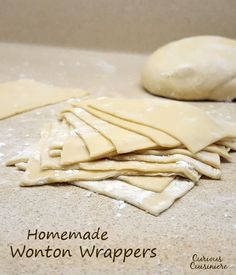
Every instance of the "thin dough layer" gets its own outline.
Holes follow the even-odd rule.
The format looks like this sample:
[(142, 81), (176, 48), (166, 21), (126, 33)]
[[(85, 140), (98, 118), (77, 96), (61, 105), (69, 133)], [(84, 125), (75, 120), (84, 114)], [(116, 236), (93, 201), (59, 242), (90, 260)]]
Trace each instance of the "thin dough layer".
[(135, 153), (147, 155), (164, 156), (170, 156), (174, 154), (180, 154), (188, 156), (198, 160), (202, 162), (212, 166), (216, 168), (220, 168), (220, 158), (218, 154), (216, 153), (204, 151), (200, 151), (200, 152), (194, 154), (187, 150), (188, 149), (177, 148), (176, 149), (164, 150), (144, 150), (135, 152)]
[(156, 99), (157, 100), (143, 99), (111, 99), (108, 98), (104, 99), (90, 101), (89, 106), (101, 111), (123, 119), (158, 129), (176, 138), (192, 152), (195, 153), (212, 144), (226, 137), (236, 137), (236, 124), (225, 121), (217, 120), (210, 116), (200, 109), (192, 105), (186, 103), (162, 100)]
[(176, 154), (169, 156), (162, 156), (144, 155), (128, 154), (126, 155), (121, 155), (113, 157), (110, 159), (121, 161), (138, 161), (152, 163), (160, 163), (158, 164), (165, 163), (177, 163), (175, 164), (182, 163), (186, 163), (190, 165), (198, 172), (203, 175), (213, 179), (220, 179), (221, 175), (221, 171), (218, 169), (213, 168), (210, 166), (197, 160), (190, 157), (184, 155)]
[(198, 181), (200, 177), (198, 173), (194, 170), (192, 166), (185, 162), (173, 163), (163, 164), (151, 163), (135, 161), (123, 161), (103, 160), (97, 161), (84, 163), (80, 163), (79, 165), (81, 169), (93, 171), (107, 171), (111, 170), (116, 171), (129, 170), (142, 172), (149, 173), (172, 173), (188, 178), (194, 182)]
[(96, 110), (88, 106), (84, 102), (81, 102), (81, 107), (93, 115), (99, 118), (112, 124), (137, 133), (147, 137), (149, 138), (159, 146), (162, 147), (172, 148), (180, 146), (181, 144), (179, 141), (162, 131), (146, 126), (118, 118), (109, 114)]
[(119, 176), (118, 179), (123, 181), (140, 188), (146, 190), (159, 193), (163, 191), (174, 179), (174, 177), (164, 177), (158, 176), (154, 177), (148, 176)]
[(72, 184), (89, 190), (112, 198), (122, 200), (131, 204), (139, 208), (144, 210), (149, 213), (158, 216), (162, 212), (167, 209), (173, 204), (175, 200), (185, 195), (188, 191), (192, 189), (194, 185), (192, 181), (178, 179), (171, 182), (163, 192), (159, 193), (144, 190), (135, 186), (126, 183), (118, 180), (100, 181), (83, 181), (75, 182)]
[(106, 122), (102, 120), (97, 118), (84, 110), (80, 108), (71, 109), (75, 115), (92, 127), (98, 131), (108, 139), (115, 146), (117, 153), (121, 154), (131, 152), (137, 150), (152, 148), (157, 145), (152, 141), (146, 137), (141, 135)]
[(87, 95), (88, 93), (84, 91), (77, 89), (63, 88), (34, 81), (30, 79), (21, 79), (19, 80), (0, 84), (0, 100), (1, 104), (0, 113), (0, 120), (5, 118), (10, 117), (23, 112), (29, 111), (36, 108), (60, 102), (72, 98), (78, 98)]
[(116, 149), (110, 141), (102, 135), (96, 130), (85, 123), (72, 113), (68, 112), (64, 112), (62, 115), (66, 120), (67, 122), (71, 124), (76, 131), (76, 132), (82, 139), (86, 145), (88, 149), (90, 157), (93, 158), (103, 157), (106, 156), (112, 152), (116, 152)]

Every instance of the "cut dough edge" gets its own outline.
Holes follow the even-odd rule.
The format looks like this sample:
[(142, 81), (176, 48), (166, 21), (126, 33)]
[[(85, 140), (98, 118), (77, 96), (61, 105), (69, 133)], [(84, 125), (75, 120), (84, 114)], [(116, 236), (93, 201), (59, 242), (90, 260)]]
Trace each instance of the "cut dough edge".
[[(116, 99), (111, 100), (106, 98), (107, 99), (88, 100), (88, 105), (96, 110), (101, 111), (122, 119), (158, 129), (180, 140), (190, 151), (194, 153), (199, 151), (211, 144), (212, 144), (224, 138), (230, 137), (234, 138), (236, 135), (236, 124), (224, 121), (224, 123), (217, 121), (196, 107), (186, 103), (161, 100), (150, 100), (144, 99), (140, 100), (136, 99), (132, 100)], [(174, 118), (179, 123), (172, 123)], [(160, 119), (165, 116), (165, 121)], [(191, 132), (191, 138), (187, 133)], [(181, 129), (188, 129), (188, 131), (184, 131)]]
[(80, 108), (75, 108), (77, 109), (73, 112), (78, 118), (86, 123), (108, 139), (114, 146), (118, 154), (121, 154), (131, 152), (137, 150), (145, 149), (152, 148), (156, 147), (156, 144), (148, 138), (142, 135), (138, 134), (134, 132), (120, 127), (109, 123), (96, 117), (92, 115), (88, 112)]
[(183, 196), (190, 190), (193, 188), (194, 184), (193, 182), (186, 180), (178, 180), (176, 179), (171, 182), (164, 190), (163, 192), (159, 193), (144, 190), (135, 186), (133, 186), (119, 180), (107, 181), (95, 181), (97, 182), (89, 181), (81, 181), (72, 183), (72, 184), (89, 190), (112, 198), (121, 200), (129, 203), (153, 215), (158, 216), (162, 212), (167, 209), (179, 198)]
[[(82, 102), (78, 106), (96, 117), (107, 122), (125, 129), (136, 133), (145, 136), (153, 141), (157, 146), (164, 147), (176, 147), (182, 145), (179, 141), (162, 131), (146, 126), (118, 118), (109, 114), (99, 111), (90, 107), (86, 104), (86, 103)], [(67, 110), (62, 111), (62, 114), (67, 111), (69, 112), (76, 113), (76, 108), (72, 108)]]
[[(33, 158), (32, 157), (27, 165), (27, 171), (26, 171), (22, 182), (22, 186), (49, 184), (51, 183), (66, 182), (89, 190), (98, 193), (117, 199), (123, 200), (146, 211), (147, 212), (157, 216), (163, 211), (167, 209), (173, 204), (175, 200), (186, 194), (194, 185), (194, 183), (185, 179), (179, 179), (177, 180), (171, 177), (164, 178), (152, 178), (153, 183), (149, 182), (149, 186), (145, 187), (149, 189), (153, 188), (152, 191), (148, 191), (143, 188), (137, 187), (138, 183), (136, 183), (137, 177), (126, 177), (122, 175), (123, 181), (114, 179), (115, 180), (110, 180), (92, 181), (96, 179), (103, 179), (107, 177), (117, 177), (117, 173), (110, 172), (100, 173), (94, 172), (96, 173), (89, 172), (89, 177), (90, 181), (84, 181), (87, 171), (83, 175), (83, 171), (75, 171), (74, 175), (71, 171), (52, 171), (48, 170), (42, 171), (40, 169), (40, 162)], [(81, 181), (72, 182), (77, 178), (81, 178)], [(93, 174), (95, 177), (91, 182), (91, 175)], [(34, 177), (40, 175), (36, 182)], [(125, 183), (128, 179), (129, 184)], [(41, 177), (43, 173), (45, 177)], [(145, 185), (144, 181), (141, 185)], [(63, 172), (64, 176), (61, 176)], [(138, 180), (140, 183), (140, 178)]]
[[(31, 79), (20, 79), (20, 80), (9, 82), (4, 83), (0, 83), (0, 100), (1, 104), (0, 115), (0, 120), (25, 112), (41, 107), (61, 102), (68, 99), (73, 98), (79, 98), (88, 94), (88, 92), (78, 89), (64, 88), (58, 87), (35, 81)], [(17, 102), (14, 100), (17, 99)]]

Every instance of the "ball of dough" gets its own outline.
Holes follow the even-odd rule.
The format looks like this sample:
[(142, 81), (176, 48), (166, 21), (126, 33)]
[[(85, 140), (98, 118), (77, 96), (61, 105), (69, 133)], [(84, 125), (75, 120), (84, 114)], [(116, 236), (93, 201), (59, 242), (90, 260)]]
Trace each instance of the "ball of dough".
[(141, 83), (146, 90), (154, 94), (170, 98), (184, 100), (203, 100), (230, 101), (236, 98), (236, 40), (214, 36), (199, 36), (182, 39), (168, 44), (160, 48), (149, 57), (144, 67), (142, 74)]

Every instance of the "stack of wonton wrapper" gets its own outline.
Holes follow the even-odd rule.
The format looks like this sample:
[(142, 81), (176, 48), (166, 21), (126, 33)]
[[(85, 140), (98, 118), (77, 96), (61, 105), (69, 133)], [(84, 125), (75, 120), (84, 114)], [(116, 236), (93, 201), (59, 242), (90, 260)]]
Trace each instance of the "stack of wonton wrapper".
[(109, 197), (125, 201), (150, 213), (156, 215), (170, 207), (175, 200), (183, 196), (194, 187), (201, 177), (216, 179), (221, 179), (220, 159), (230, 160), (229, 150), (236, 150), (236, 124), (222, 120), (217, 120), (196, 107), (186, 103), (162, 100), (138, 99), (120, 99), (102, 98), (100, 99), (91, 99), (73, 103), (66, 109), (62, 110), (55, 122), (45, 126), (41, 132), (41, 138), (37, 145), (32, 146), (7, 162), (7, 165), (13, 165), (24, 172), (21, 182), (21, 186), (35, 186), (47, 184), (62, 183), (72, 184)]

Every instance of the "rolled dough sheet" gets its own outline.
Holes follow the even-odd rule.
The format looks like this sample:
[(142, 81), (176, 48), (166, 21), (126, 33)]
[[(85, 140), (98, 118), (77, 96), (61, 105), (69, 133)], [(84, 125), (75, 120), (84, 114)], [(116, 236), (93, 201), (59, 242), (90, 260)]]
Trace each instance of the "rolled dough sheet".
[(162, 212), (167, 209), (173, 204), (175, 200), (183, 196), (194, 186), (193, 182), (183, 179), (176, 179), (171, 182), (164, 190), (163, 192), (159, 193), (144, 190), (135, 186), (133, 186), (125, 182), (118, 180), (91, 181), (83, 181), (75, 182), (72, 184), (89, 190), (98, 193), (115, 199), (122, 200), (135, 206), (153, 215), (158, 216)]
[(3, 83), (0, 84), (0, 119), (2, 119), (24, 112), (40, 107), (63, 101), (70, 98), (78, 98), (87, 95), (88, 93), (79, 89), (63, 88), (34, 81), (30, 79), (21, 79), (16, 81)]
[(95, 100), (90, 102), (89, 106), (101, 111), (105, 112), (123, 119), (134, 122), (161, 130), (174, 137), (187, 147), (191, 152), (195, 153), (212, 144), (226, 137), (236, 137), (236, 124), (225, 121), (215, 119), (200, 109), (187, 103), (155, 99), (156, 100), (146, 99), (111, 99), (107, 98), (105, 99)]
[[(127, 130), (117, 126), (111, 124), (107, 122), (97, 118), (84, 110), (80, 108), (73, 108), (72, 110), (74, 114), (86, 123), (98, 131), (110, 141), (115, 146), (117, 153), (121, 154), (143, 149), (152, 148), (156, 146), (156, 144), (148, 138), (144, 136)], [(96, 145), (99, 146), (99, 144)]]
[(172, 155), (168, 156), (143, 155), (131, 154), (127, 154), (125, 155), (121, 155), (113, 157), (110, 159), (121, 161), (138, 161), (152, 163), (182, 163), (186, 163), (194, 168), (196, 171), (205, 176), (214, 179), (220, 179), (221, 175), (221, 171), (197, 160), (185, 155), (177, 154)]
[(117, 179), (121, 180), (135, 186), (140, 188), (146, 190), (159, 193), (163, 191), (170, 182), (174, 180), (174, 177), (164, 177), (158, 176), (154, 177), (146, 176), (119, 176)]
[(135, 161), (122, 161), (104, 160), (95, 161), (84, 163), (79, 163), (79, 167), (84, 170), (97, 171), (107, 171), (111, 170), (115, 171), (130, 170), (141, 172), (150, 173), (173, 173), (187, 178), (195, 182), (199, 181), (200, 175), (189, 164), (185, 162), (173, 163), (163, 164), (151, 163)]
[(89, 125), (82, 121), (76, 116), (72, 113), (68, 112), (64, 112), (62, 115), (66, 120), (69, 124), (71, 124), (76, 131), (77, 134), (79, 135), (86, 145), (88, 149), (90, 157), (93, 158), (103, 157), (106, 156), (112, 152), (116, 152), (116, 149), (110, 141), (98, 132), (98, 131), (91, 127)]
[(210, 165), (216, 168), (220, 168), (220, 158), (218, 154), (216, 153), (209, 152), (205, 151), (201, 151), (197, 153), (194, 154), (187, 150), (188, 149), (183, 149), (175, 148), (177, 149), (163, 150), (144, 150), (135, 152), (135, 153), (140, 154), (148, 155), (165, 156), (170, 156), (174, 154), (180, 154), (188, 156), (198, 160), (202, 162)]
[(116, 125), (125, 129), (130, 130), (137, 133), (147, 137), (151, 139), (154, 142), (161, 147), (165, 147), (174, 148), (180, 146), (181, 144), (178, 140), (174, 138), (162, 131), (146, 126), (132, 122), (125, 120), (119, 118), (108, 114), (97, 110), (90, 107), (85, 104), (86, 100), (81, 102), (81, 107), (93, 115), (112, 124)]

